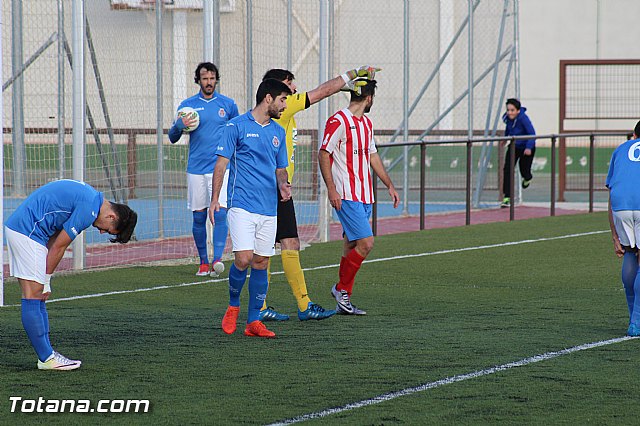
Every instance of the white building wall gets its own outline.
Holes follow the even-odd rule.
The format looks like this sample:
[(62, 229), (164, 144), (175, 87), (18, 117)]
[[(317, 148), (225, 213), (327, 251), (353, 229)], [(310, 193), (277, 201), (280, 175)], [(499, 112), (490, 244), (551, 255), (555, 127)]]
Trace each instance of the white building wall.
[[(559, 116), (559, 60), (564, 59), (640, 59), (640, 0), (520, 0), (520, 45), (521, 99), (529, 114), (538, 134), (558, 132)], [(630, 122), (628, 127), (632, 129), (636, 122)], [(637, 113), (640, 120), (640, 110)]]

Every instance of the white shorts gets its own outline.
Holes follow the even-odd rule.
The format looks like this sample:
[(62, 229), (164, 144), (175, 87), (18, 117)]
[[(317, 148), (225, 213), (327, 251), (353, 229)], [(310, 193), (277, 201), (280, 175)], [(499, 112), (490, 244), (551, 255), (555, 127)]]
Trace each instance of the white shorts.
[(5, 226), (4, 230), (7, 243), (10, 275), (22, 279), (36, 282), (45, 285), (48, 280), (46, 276), (46, 263), (48, 251), (46, 247), (39, 243), (22, 234), (10, 229)]
[[(211, 202), (212, 192), (212, 173), (201, 175), (187, 173), (187, 187), (188, 191), (187, 198), (187, 208), (193, 211), (201, 210), (209, 208)], [(226, 208), (227, 204), (227, 192), (229, 169), (227, 169), (224, 174), (223, 183), (220, 191), (219, 200), (220, 206)]]
[(637, 247), (640, 240), (640, 211), (634, 210), (627, 210), (623, 211), (613, 211), (613, 217), (614, 225), (620, 241), (621, 245), (630, 247), (632, 248)]
[(248, 212), (239, 208), (234, 207), (228, 210), (227, 217), (228, 224), (234, 252), (251, 250), (256, 254), (261, 256), (270, 257), (275, 254), (275, 241), (277, 225), (277, 216), (267, 216)]

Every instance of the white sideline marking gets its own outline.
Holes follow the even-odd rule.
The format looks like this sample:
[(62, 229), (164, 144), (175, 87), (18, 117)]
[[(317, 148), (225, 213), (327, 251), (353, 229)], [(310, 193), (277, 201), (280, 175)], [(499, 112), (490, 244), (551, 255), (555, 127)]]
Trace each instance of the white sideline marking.
[[(535, 239), (531, 239), (486, 245), (453, 249), (442, 250), (433, 252), (403, 255), (367, 260), (362, 263), (369, 263), (389, 261), (393, 260), (447, 254), (461, 252), (503, 247), (547, 241), (566, 239), (605, 233), (611, 232), (608, 230), (603, 230), (580, 233), (563, 235), (554, 237), (546, 237)], [(50, 303), (91, 298), (123, 294), (134, 293), (167, 289), (199, 285), (209, 283), (222, 282), (226, 282), (228, 278), (224, 278), (171, 285), (166, 285), (147, 288), (99, 293), (55, 299), (46, 302)], [(338, 267), (339, 263), (307, 268), (303, 268), (303, 271), (311, 271)], [(275, 271), (271, 275), (279, 275), (285, 273), (282, 271)], [(21, 305), (15, 304), (13, 305), (4, 305), (4, 307), (16, 307)]]
[(639, 338), (626, 336), (622, 337), (580, 345), (558, 351), (541, 354), (486, 369), (442, 379), (422, 385), (384, 394), (368, 399), (338, 407), (303, 415), (278, 422), (267, 425), (269, 426), (278, 426), (287, 425), (324, 417), (343, 412), (376, 404), (449, 384), (484, 376), (507, 370), (513, 368), (520, 367), (580, 351), (613, 344)]

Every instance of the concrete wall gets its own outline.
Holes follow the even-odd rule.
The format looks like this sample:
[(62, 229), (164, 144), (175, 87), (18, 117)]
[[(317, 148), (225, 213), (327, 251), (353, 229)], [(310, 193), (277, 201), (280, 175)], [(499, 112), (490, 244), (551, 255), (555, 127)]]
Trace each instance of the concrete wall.
[[(557, 132), (558, 128), (558, 63), (560, 59), (640, 58), (640, 0), (520, 0), (520, 49), (521, 97), (539, 133)], [(107, 0), (90, 0), (86, 7), (93, 34), (112, 119), (116, 127), (138, 127), (155, 128), (155, 17), (153, 11), (112, 11)], [(340, 37), (336, 41), (332, 76), (362, 63), (374, 63), (385, 68), (379, 76), (380, 90), (372, 116), (379, 128), (395, 128), (400, 124), (402, 115), (402, 0), (371, 0), (365, 11), (358, 0), (335, 1), (338, 10), (335, 25)], [(467, 2), (462, 0), (411, 1), (410, 102), (414, 99), (434, 66), (446, 42), (440, 36), (455, 32), (467, 13)], [(192, 80), (193, 69), (201, 57), (201, 12), (186, 12), (186, 33), (177, 34), (172, 13), (167, 11), (164, 24), (165, 94), (165, 126), (170, 125), (178, 94), (189, 95), (198, 91)], [(245, 0), (237, 0), (235, 12), (221, 14), (221, 50), (222, 92), (235, 98), (242, 112), (248, 106), (245, 56), (246, 36)], [(262, 0), (254, 2), (254, 29), (253, 86), (254, 92), (263, 72), (269, 67), (285, 67), (286, 25), (286, 1)], [(26, 127), (55, 127), (57, 84), (55, 43), (25, 74)], [(410, 121), (412, 128), (425, 129), (443, 109), (465, 89), (467, 83), (466, 64), (466, 32), (450, 57), (453, 63), (432, 85)], [(300, 89), (312, 89), (319, 83), (317, 43), (308, 43), (317, 33), (318, 7), (314, 0), (295, 0), (294, 5), (298, 19), (294, 28), (294, 69)], [(492, 63), (495, 54), (502, 0), (482, 0), (475, 16), (475, 76)], [(23, 2), (25, 15), (24, 56), (28, 57), (56, 28), (56, 0), (29, 0)], [(4, 22), (3, 35), (5, 80), (11, 73), (11, 0), (2, 1)], [(474, 128), (484, 127), (490, 78), (477, 89), (474, 113)], [(103, 124), (91, 69), (87, 65), (87, 95), (99, 126)], [(465, 99), (451, 116), (449, 127), (466, 130), (468, 113)], [(300, 115), (300, 128), (317, 128), (317, 113), (309, 111)], [(5, 118), (2, 125), (11, 126), (11, 91), (10, 87), (3, 95)], [(173, 61), (176, 45), (180, 40), (189, 47), (182, 62)], [(71, 112), (70, 71), (67, 66), (66, 79), (68, 126)], [(71, 34), (71, 0), (65, 0), (67, 39)], [(332, 99), (331, 110), (345, 106), (347, 97), (339, 96)], [(450, 27), (444, 28), (440, 16), (452, 16)], [(503, 48), (510, 43), (512, 28), (509, 23)], [(511, 84), (506, 96), (515, 96), (514, 89)], [(632, 125), (616, 123), (616, 127)]]
[[(520, 43), (521, 101), (526, 107), (538, 133), (558, 132), (559, 78), (559, 60), (564, 59), (640, 59), (640, 1), (633, 0), (520, 0)], [(632, 120), (626, 123), (626, 128), (632, 129), (636, 122)], [(625, 123), (610, 123), (609, 127), (625, 125)], [(636, 111), (640, 119), (640, 108)], [(640, 100), (640, 92), (636, 98)]]

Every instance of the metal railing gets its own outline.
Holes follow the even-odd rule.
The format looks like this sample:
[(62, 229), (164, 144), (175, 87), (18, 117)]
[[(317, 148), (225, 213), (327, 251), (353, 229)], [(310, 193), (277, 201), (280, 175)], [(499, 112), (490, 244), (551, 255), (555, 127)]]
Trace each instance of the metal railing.
[[(472, 149), (474, 144), (490, 142), (509, 142), (509, 148), (515, 148), (516, 141), (533, 139), (538, 140), (550, 140), (551, 157), (550, 186), (550, 216), (555, 216), (556, 204), (556, 146), (559, 138), (569, 139), (574, 138), (589, 138), (589, 176), (588, 191), (589, 195), (588, 208), (589, 213), (593, 213), (594, 195), (594, 154), (596, 137), (611, 136), (620, 136), (629, 139), (633, 136), (631, 132), (611, 131), (604, 131), (600, 132), (547, 134), (543, 135), (529, 135), (504, 137), (463, 138), (455, 139), (407, 142), (377, 145), (378, 148), (405, 147), (420, 147), (420, 230), (425, 230), (425, 191), (426, 167), (425, 163), (427, 146), (434, 145), (466, 145), (465, 225), (471, 225), (471, 201)], [(510, 184), (510, 193), (514, 195), (515, 185), (515, 149), (511, 149), (509, 158), (511, 175)], [(377, 233), (377, 203), (374, 203), (372, 211), (372, 229), (375, 236)], [(515, 203), (511, 202), (509, 208), (509, 221), (513, 221), (515, 217)], [(374, 195), (377, 201), (378, 177), (373, 179)]]

